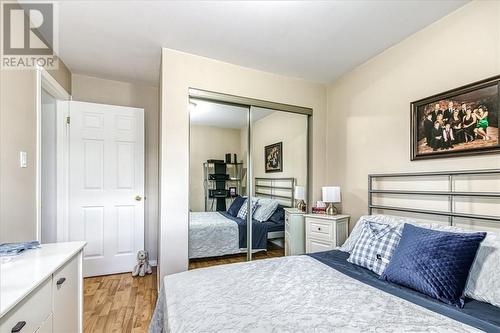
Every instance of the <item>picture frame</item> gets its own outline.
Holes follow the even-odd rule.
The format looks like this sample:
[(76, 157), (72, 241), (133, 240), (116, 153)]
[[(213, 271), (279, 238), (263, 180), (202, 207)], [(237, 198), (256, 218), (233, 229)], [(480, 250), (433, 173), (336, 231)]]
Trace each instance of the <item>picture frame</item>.
[(264, 155), (265, 173), (279, 172), (283, 172), (283, 149), (282, 151), (283, 146), (282, 141), (274, 144), (268, 145), (264, 147)]
[(412, 161), (425, 159), (466, 156), (500, 152), (499, 130), (500, 126), (499, 112), (500, 108), (500, 75), (476, 82), (412, 102), (410, 106), (411, 114), (410, 127), (410, 157)]
[(238, 195), (237, 192), (237, 188), (235, 187), (229, 187), (229, 196), (232, 197), (236, 197)]

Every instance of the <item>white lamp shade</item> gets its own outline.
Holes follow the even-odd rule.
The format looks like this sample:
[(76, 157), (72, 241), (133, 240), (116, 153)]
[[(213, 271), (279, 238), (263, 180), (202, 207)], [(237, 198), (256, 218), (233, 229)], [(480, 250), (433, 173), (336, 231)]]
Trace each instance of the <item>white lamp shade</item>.
[(295, 186), (295, 189), (294, 196), (296, 200), (305, 200), (305, 188), (302, 186)]
[(322, 198), (323, 202), (330, 203), (340, 203), (341, 201), (340, 187), (336, 186), (325, 186), (327, 187), (322, 187)]

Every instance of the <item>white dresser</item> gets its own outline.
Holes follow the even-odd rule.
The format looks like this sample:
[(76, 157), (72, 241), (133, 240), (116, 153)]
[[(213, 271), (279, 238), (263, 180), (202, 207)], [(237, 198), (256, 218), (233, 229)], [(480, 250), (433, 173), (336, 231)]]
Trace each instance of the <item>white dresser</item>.
[(82, 332), (83, 298), (82, 252), (85, 242), (68, 242), (66, 243), (44, 244), (41, 248), (29, 250), (18, 256), (7, 258), (0, 258), (0, 333), (20, 332), (25, 333), (46, 333), (50, 332), (73, 333)]
[(299, 210), (295, 208), (285, 208), (285, 256), (294, 255), (300, 255), (305, 253), (305, 238), (304, 217), (304, 213)]
[(331, 250), (343, 244), (347, 238), (348, 234), (349, 215), (334, 215), (312, 214), (305, 214), (306, 253), (311, 253)]

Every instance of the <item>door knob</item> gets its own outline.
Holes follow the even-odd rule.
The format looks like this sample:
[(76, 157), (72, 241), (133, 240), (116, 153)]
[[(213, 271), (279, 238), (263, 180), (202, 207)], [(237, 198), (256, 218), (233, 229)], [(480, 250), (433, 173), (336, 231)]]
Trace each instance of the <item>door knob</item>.
[(136, 201), (141, 201), (142, 199), (143, 198), (139, 195), (138, 194), (135, 198)]

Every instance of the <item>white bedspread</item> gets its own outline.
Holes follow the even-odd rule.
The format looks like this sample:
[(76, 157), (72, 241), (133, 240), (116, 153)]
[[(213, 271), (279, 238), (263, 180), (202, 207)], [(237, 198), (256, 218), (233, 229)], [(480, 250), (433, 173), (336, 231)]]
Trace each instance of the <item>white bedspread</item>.
[(158, 307), (157, 311), (161, 311), (162, 320), (155, 316), (158, 322), (152, 323), (151, 332), (349, 332), (477, 332), (476, 329), (350, 278), (308, 256), (295, 256), (213, 267), (175, 274), (165, 277), (163, 290), (159, 297)]
[(190, 212), (189, 237), (189, 258), (194, 258), (211, 257), (232, 254), (240, 253), (238, 225), (217, 212)]

